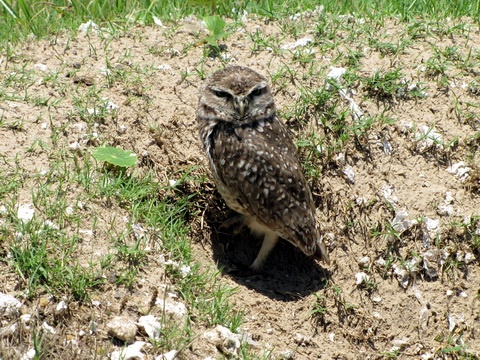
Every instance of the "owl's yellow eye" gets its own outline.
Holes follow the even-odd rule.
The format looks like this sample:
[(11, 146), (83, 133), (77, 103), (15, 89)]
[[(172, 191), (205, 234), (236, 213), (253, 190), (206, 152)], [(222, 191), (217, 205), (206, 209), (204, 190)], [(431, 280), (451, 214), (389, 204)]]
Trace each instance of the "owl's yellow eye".
[(214, 91), (214, 94), (218, 97), (223, 98), (227, 98), (231, 97), (231, 94), (227, 93), (229, 92), (221, 91)]

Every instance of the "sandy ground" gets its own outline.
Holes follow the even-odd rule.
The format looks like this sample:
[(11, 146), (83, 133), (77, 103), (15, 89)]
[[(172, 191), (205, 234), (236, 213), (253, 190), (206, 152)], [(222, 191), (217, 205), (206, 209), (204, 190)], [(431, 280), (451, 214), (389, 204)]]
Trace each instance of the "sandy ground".
[[(246, 313), (242, 329), (251, 335), (258, 353), (271, 351), (272, 358), (317, 359), (379, 359), (394, 354), (400, 358), (425, 359), (442, 358), (437, 350), (462, 344), (471, 353), (480, 355), (480, 280), (478, 236), (480, 232), (479, 213), (479, 86), (480, 36), (478, 27), (466, 19), (451, 34), (438, 32), (438, 28), (451, 29), (458, 23), (450, 22), (435, 28), (420, 20), (421, 36), (412, 36), (414, 26), (389, 20), (382, 24), (366, 24), (353, 17), (327, 21), (329, 33), (317, 35), (318, 18), (305, 16), (296, 36), (290, 29), (294, 22), (270, 22), (249, 18), (226, 38), (225, 61), (204, 56), (203, 29), (196, 19), (162, 27), (140, 27), (115, 37), (93, 32), (70, 37), (63, 35), (47, 41), (32, 40), (13, 48), (13, 57), (0, 57), (2, 82), (23, 66), (33, 81), (24, 91), (31, 95), (60, 101), (53, 107), (38, 105), (34, 101), (10, 100), (0, 104), (1, 117), (7, 121), (22, 120), (24, 131), (0, 127), (0, 150), (4, 163), (0, 168), (8, 169), (16, 155), (22, 167), (36, 173), (45, 170), (46, 152), (26, 152), (37, 139), (51, 145), (52, 129), (64, 129), (58, 136), (58, 146), (68, 152), (71, 144), (77, 141), (85, 152), (104, 142), (137, 152), (142, 167), (155, 170), (161, 183), (196, 165), (196, 173), (210, 177), (202, 189), (202, 215), (191, 219), (191, 237), (197, 259), (206, 267), (224, 267), (221, 282), (238, 288), (231, 300)], [(320, 148), (309, 164), (320, 172), (318, 177), (309, 177), (332, 262), (329, 267), (309, 259), (287, 243), (279, 244), (268, 260), (263, 274), (245, 278), (229, 274), (234, 262), (251, 263), (260, 244), (245, 231), (237, 235), (218, 227), (227, 217), (227, 209), (214, 188), (197, 136), (195, 109), (202, 78), (228, 63), (249, 66), (270, 78), (280, 114), (286, 117), (301, 104), (301, 88), (321, 90), (331, 66), (349, 68), (348, 50), (363, 54), (353, 73), (364, 79), (379, 71), (400, 69), (405, 80), (405, 93), (386, 98), (370, 93), (360, 79), (350, 84), (354, 100), (366, 117), (375, 118), (373, 126), (328, 151)], [(131, 304), (149, 300), (150, 289), (163, 278), (154, 261), (144, 271), (132, 292), (109, 288), (94, 298), (114, 303), (124, 295)], [(92, 89), (101, 90), (100, 96), (118, 106), (116, 115), (93, 127), (80, 117), (81, 109), (93, 107), (88, 101), (78, 104)], [(298, 141), (308, 139), (312, 132), (329, 138), (332, 146), (332, 130), (321, 124), (321, 110), (311, 105), (303, 120), (290, 118), (288, 124)], [(463, 60), (469, 57), (474, 65), (461, 69), (453, 59), (445, 60), (447, 87), (439, 86), (440, 74), (427, 75), (427, 61), (451, 46)], [(100, 329), (107, 315), (118, 310), (114, 305), (109, 312), (82, 304), (73, 322), (62, 330), (62, 334), (74, 333), (88, 324), (95, 312)], [(186, 359), (221, 356), (197, 340), (180, 355)], [(331, 88), (337, 112), (346, 112), (345, 120), (351, 127), (356, 124), (347, 101)], [(6, 270), (0, 291), (16, 295), (16, 275)], [(286, 51), (281, 47), (306, 37), (313, 39), (309, 45)], [(405, 43), (404, 48), (388, 51), (372, 44), (371, 39), (395, 45)], [(104, 333), (94, 340), (82, 340), (81, 344), (109, 347)], [(110, 243), (100, 235), (88, 241), (98, 249), (107, 249)], [(452, 166), (464, 160), (470, 169), (463, 178)], [(86, 131), (99, 133), (96, 141), (83, 142)], [(269, 43), (256, 47), (252, 39), (259, 34)], [(473, 245), (467, 230), (477, 233), (477, 247)], [(28, 200), (30, 189), (25, 189), (18, 201)], [(302, 159), (308, 158), (311, 149), (301, 148)], [(419, 87), (425, 97), (409, 96)], [(41, 80), (56, 73), (56, 82)], [(314, 50), (302, 62), (305, 48)], [(369, 283), (362, 282), (360, 272), (369, 276)], [(388, 235), (393, 227), (399, 236)], [(105, 76), (106, 67), (114, 71)]]

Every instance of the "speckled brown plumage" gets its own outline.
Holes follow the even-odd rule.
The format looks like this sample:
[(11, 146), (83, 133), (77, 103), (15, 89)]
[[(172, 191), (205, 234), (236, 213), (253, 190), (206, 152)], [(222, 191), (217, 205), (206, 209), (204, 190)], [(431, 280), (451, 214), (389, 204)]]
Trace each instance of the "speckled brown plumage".
[(315, 221), (315, 210), (311, 192), (305, 180), (295, 147), (288, 131), (277, 116), (274, 102), (267, 80), (261, 75), (246, 67), (232, 66), (215, 72), (205, 83), (201, 90), (197, 112), (200, 137), (208, 159), (213, 176), (219, 191), (229, 207), (244, 216), (245, 222), (253, 232), (264, 236), (262, 247), (251, 267), (256, 271), (260, 268), (279, 237), (286, 239), (305, 253), (328, 262), (329, 258)]

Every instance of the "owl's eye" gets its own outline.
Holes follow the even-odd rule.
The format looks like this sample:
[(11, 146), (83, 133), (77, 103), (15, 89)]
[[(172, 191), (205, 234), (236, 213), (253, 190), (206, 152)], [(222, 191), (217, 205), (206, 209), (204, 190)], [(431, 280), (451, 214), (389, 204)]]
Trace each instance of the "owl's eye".
[(227, 93), (229, 92), (221, 91), (214, 91), (215, 95), (218, 97), (223, 98), (227, 98), (231, 97), (231, 94)]
[(265, 89), (265, 87), (261, 87), (263, 88), (258, 88), (254, 90), (249, 94), (252, 96), (258, 96), (264, 93)]

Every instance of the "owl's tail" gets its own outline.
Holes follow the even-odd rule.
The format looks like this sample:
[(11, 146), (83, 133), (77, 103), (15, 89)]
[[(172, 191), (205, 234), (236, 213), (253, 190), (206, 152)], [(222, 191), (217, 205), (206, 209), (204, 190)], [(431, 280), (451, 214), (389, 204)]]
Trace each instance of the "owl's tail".
[(323, 240), (321, 236), (320, 237), (317, 241), (316, 251), (313, 255), (314, 258), (322, 261), (326, 263), (326, 264), (330, 264), (330, 259), (328, 254), (326, 245)]

